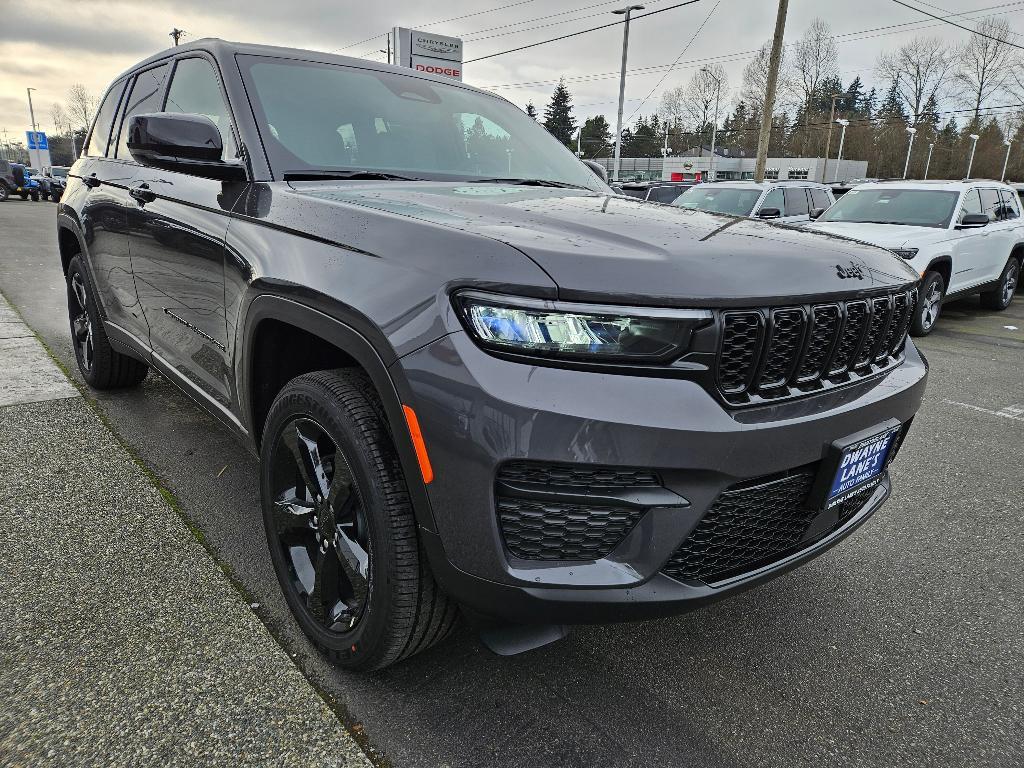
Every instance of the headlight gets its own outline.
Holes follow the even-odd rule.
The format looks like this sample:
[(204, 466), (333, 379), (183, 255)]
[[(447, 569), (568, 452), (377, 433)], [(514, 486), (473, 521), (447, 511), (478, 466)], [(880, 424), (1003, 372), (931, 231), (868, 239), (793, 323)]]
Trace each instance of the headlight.
[(909, 260), (913, 259), (918, 253), (920, 249), (914, 248), (894, 248), (889, 250), (896, 255), (904, 259)]
[(687, 349), (693, 330), (711, 322), (713, 316), (709, 310), (690, 310), (649, 309), (606, 305), (588, 305), (509, 297), (473, 292), (463, 292), (455, 296), (455, 303), (468, 330), (482, 346), (505, 352), (566, 358), (616, 362), (660, 363), (673, 359)]

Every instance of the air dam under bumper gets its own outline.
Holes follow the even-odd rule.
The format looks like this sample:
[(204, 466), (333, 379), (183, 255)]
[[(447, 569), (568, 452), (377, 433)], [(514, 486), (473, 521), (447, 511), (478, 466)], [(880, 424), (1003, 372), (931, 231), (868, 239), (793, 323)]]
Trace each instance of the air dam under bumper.
[[(479, 613), (513, 621), (573, 623), (639, 619), (688, 610), (775, 576), (821, 553), (854, 530), (880, 506), (890, 490), (887, 476), (855, 513), (776, 561), (709, 582), (671, 579), (660, 571), (725, 490), (749, 480), (802, 470), (814, 472), (834, 441), (895, 421), (909, 423), (921, 405), (928, 366), (909, 341), (903, 364), (881, 376), (794, 401), (744, 409), (726, 409), (694, 380), (590, 372), (501, 360), (483, 351), (463, 332), (455, 332), (395, 362), (410, 389), (436, 477), (427, 487), (437, 534), (422, 534), (434, 573), (448, 593)], [(688, 505), (650, 508), (609, 553), (597, 559), (569, 561), (534, 560), (514, 556), (505, 544), (496, 509), (496, 480), (501, 467), (511, 460), (654, 471), (666, 489), (688, 500)]]

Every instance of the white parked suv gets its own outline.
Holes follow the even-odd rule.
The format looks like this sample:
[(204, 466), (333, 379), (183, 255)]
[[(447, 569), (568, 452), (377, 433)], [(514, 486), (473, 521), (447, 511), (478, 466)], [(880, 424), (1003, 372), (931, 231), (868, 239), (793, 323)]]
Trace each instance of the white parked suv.
[(813, 220), (832, 205), (835, 199), (830, 188), (822, 184), (804, 180), (768, 181), (760, 183), (749, 181), (714, 182), (697, 185), (682, 193), (672, 204), (676, 206), (717, 213), (766, 219), (781, 223), (800, 225)]
[(904, 259), (922, 275), (922, 282), (910, 332), (921, 337), (934, 328), (944, 300), (980, 293), (983, 306), (1000, 311), (1009, 306), (1020, 283), (1021, 270), (1024, 259), (1024, 227), (1019, 200), (1013, 188), (997, 181), (966, 181), (923, 181), (879, 182), (859, 185), (845, 194), (808, 228), (840, 235), (887, 248)]

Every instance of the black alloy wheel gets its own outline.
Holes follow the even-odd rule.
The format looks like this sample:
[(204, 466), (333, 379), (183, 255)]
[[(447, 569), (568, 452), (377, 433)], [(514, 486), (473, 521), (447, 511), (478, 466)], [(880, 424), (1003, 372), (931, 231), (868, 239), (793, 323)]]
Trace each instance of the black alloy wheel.
[(350, 632), (362, 618), (370, 593), (370, 569), (371, 547), (365, 510), (348, 460), (327, 431), (311, 418), (294, 418), (285, 425), (274, 448), (270, 477), (275, 530), (268, 532), (287, 564), (291, 586), (316, 622), (330, 633)]
[(359, 671), (380, 669), (423, 650), (443, 639), (454, 626), (459, 611), (434, 580), (420, 543), (408, 486), (384, 410), (369, 377), (354, 368), (304, 374), (288, 382), (277, 395), (266, 418), (261, 447), (261, 505), (271, 559), (286, 600), (301, 630), (336, 665)]
[(73, 342), (75, 345), (76, 357), (84, 375), (92, 371), (95, 358), (95, 351), (92, 319), (88, 310), (88, 301), (87, 292), (82, 272), (76, 270), (69, 278), (69, 309)]

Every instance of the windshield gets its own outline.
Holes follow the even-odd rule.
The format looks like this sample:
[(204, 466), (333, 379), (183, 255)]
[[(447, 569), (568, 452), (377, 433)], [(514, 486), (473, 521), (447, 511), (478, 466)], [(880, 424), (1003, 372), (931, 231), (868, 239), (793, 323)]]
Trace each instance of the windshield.
[(825, 212), (817, 221), (906, 225), (943, 228), (949, 226), (960, 193), (951, 191), (887, 188), (851, 189)]
[(247, 55), (238, 57), (262, 138), (278, 179), (287, 174), (369, 171), (416, 179), (467, 181), (488, 179), (511, 183), (517, 180), (540, 180), (584, 188), (607, 194), (609, 189), (567, 149), (525, 113), (504, 100), (452, 84), (439, 83), (409, 75), (328, 64)]
[(672, 204), (676, 206), (704, 211), (741, 216), (749, 216), (761, 194), (761, 189), (754, 188), (721, 187), (713, 185), (699, 185), (689, 189), (678, 197)]

